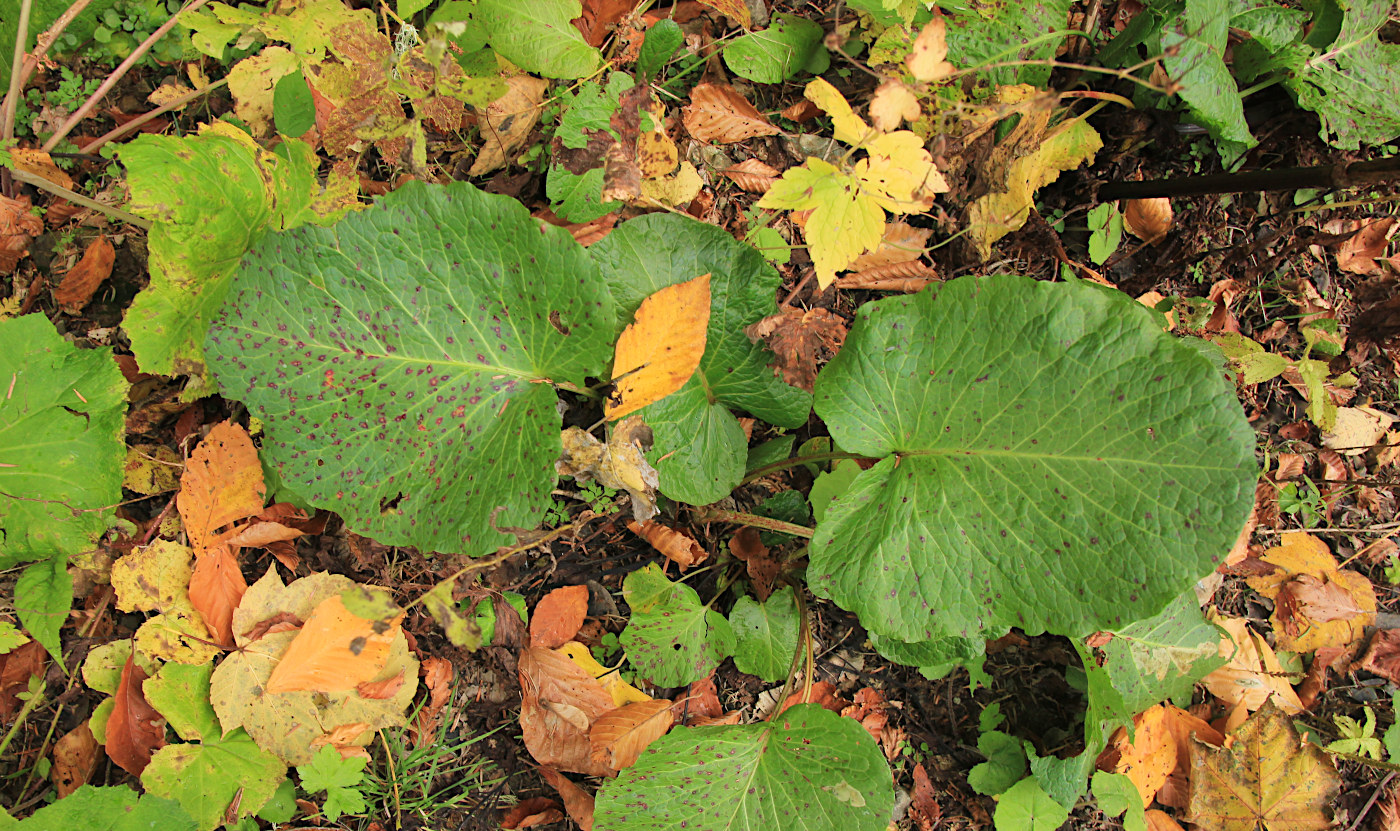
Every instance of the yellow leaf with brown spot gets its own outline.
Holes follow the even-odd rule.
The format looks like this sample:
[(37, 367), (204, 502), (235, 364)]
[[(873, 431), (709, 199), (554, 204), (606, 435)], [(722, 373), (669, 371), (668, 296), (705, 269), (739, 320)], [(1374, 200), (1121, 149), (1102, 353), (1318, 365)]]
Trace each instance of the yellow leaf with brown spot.
[(385, 669), (391, 643), (399, 631), (402, 615), (388, 622), (367, 620), (350, 613), (338, 594), (323, 601), (316, 607), (271, 673), (266, 688), (269, 694), (302, 690), (331, 693), (354, 690), (360, 683), (374, 680)]
[(637, 138), (637, 164), (644, 179), (655, 179), (666, 176), (675, 171), (679, 162), (678, 150), (675, 144), (663, 130), (643, 132)]
[(678, 391), (690, 378), (704, 355), (711, 300), (709, 273), (691, 280), (661, 289), (643, 301), (636, 312), (634, 322), (625, 329), (617, 343), (612, 376), (617, 388), (604, 409), (607, 419), (616, 419)]
[(507, 92), (488, 106), (481, 127), (484, 143), (467, 175), (480, 176), (506, 166), (524, 143), (539, 120), (543, 105), (543, 97), (549, 83), (545, 80), (526, 75), (519, 75), (506, 79)]
[(699, 195), (704, 183), (694, 165), (688, 161), (682, 161), (674, 174), (657, 178), (643, 179), (641, 183), (641, 204), (659, 204), (678, 208), (686, 206)]
[(1375, 589), (1366, 577), (1356, 572), (1340, 570), (1326, 543), (1304, 532), (1282, 534), (1281, 545), (1265, 552), (1261, 560), (1276, 567), (1273, 573), (1249, 578), (1250, 587), (1276, 603), (1271, 618), (1278, 647), (1290, 651), (1307, 652), (1326, 647), (1346, 647), (1363, 637), (1365, 627), (1374, 623), (1377, 609)]
[(1328, 754), (1316, 745), (1301, 740), (1288, 714), (1268, 703), (1229, 736), (1234, 740), (1226, 748), (1217, 748), (1192, 739), (1190, 799), (1186, 818), (1198, 827), (1215, 831), (1318, 831), (1331, 827), (1331, 806), (1340, 793), (1340, 778)]
[(117, 609), (126, 612), (142, 611), (164, 612), (190, 606), (187, 592), (192, 572), (190, 549), (173, 541), (158, 540), (123, 556), (112, 565), (111, 583), (115, 591)]
[(916, 79), (923, 82), (929, 82), (942, 79), (956, 71), (955, 67), (945, 60), (948, 52), (946, 41), (946, 24), (943, 16), (936, 16), (921, 30), (905, 60), (906, 66)]

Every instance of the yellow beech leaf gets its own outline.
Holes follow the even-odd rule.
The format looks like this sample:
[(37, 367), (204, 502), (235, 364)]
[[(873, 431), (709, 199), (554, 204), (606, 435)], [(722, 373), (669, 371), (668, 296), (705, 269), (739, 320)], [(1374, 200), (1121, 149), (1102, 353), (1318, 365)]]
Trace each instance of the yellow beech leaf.
[(400, 629), (401, 615), (388, 622), (367, 620), (351, 613), (337, 594), (321, 602), (314, 610), (271, 673), (265, 688), (269, 694), (302, 690), (330, 693), (354, 690), (361, 683), (373, 680), (384, 670), (392, 641)]
[(644, 300), (636, 311), (634, 322), (625, 329), (617, 343), (612, 376), (616, 383), (616, 390), (604, 409), (607, 419), (616, 419), (676, 392), (690, 379), (704, 354), (711, 301), (709, 273), (691, 280), (663, 288)]
[(141, 611), (165, 612), (190, 606), (187, 589), (190, 581), (192, 553), (189, 548), (172, 541), (157, 540), (146, 547), (136, 549), (117, 560), (111, 568), (111, 583), (115, 591), (117, 608), (124, 612)]
[(1193, 738), (1191, 753), (1190, 793), (1187, 818), (1199, 828), (1220, 831), (1318, 831), (1331, 827), (1330, 808), (1340, 791), (1340, 778), (1327, 753), (1313, 743), (1301, 741), (1288, 714), (1268, 703), (1231, 734), (1226, 748), (1216, 748)]
[(814, 103), (832, 118), (834, 130), (834, 139), (843, 143), (856, 146), (873, 136), (875, 132), (865, 121), (855, 114), (847, 101), (834, 86), (824, 80), (817, 78), (808, 84), (804, 92), (805, 97)]
[(1251, 588), (1276, 602), (1271, 620), (1279, 649), (1306, 653), (1325, 647), (1346, 647), (1363, 637), (1365, 627), (1376, 622), (1377, 601), (1373, 586), (1365, 576), (1356, 572), (1340, 570), (1325, 542), (1304, 532), (1282, 534), (1281, 545), (1265, 552), (1262, 559), (1276, 568), (1273, 573), (1249, 578)]
[(684, 207), (696, 198), (704, 186), (704, 182), (695, 166), (690, 161), (681, 161), (673, 174), (655, 178), (646, 178), (641, 181), (641, 199), (643, 203), (653, 202), (675, 207)]

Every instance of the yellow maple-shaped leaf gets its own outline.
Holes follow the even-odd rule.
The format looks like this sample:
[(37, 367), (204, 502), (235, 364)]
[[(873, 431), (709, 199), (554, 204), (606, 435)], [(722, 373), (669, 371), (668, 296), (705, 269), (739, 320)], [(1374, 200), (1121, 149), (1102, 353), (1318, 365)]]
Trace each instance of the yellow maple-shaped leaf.
[(650, 696), (624, 681), (621, 676), (620, 669), (609, 670), (594, 659), (588, 647), (578, 641), (570, 641), (556, 650), (598, 680), (611, 697), (616, 707), (623, 707), (630, 703), (654, 700)]
[(946, 43), (946, 24), (942, 15), (934, 17), (921, 31), (905, 59), (906, 66), (916, 79), (923, 82), (930, 82), (944, 78), (956, 71), (955, 67), (945, 60), (948, 50)]
[(948, 187), (942, 176), (934, 166), (932, 158), (917, 135), (909, 131), (898, 131), (877, 136), (865, 145), (869, 157), (855, 164), (854, 171), (864, 193), (872, 197), (884, 209), (897, 214), (927, 211), (931, 207), (934, 193), (946, 191)]
[(1268, 703), (1230, 735), (1234, 742), (1218, 749), (1193, 738), (1191, 748), (1190, 798), (1186, 818), (1198, 827), (1215, 831), (1318, 831), (1331, 827), (1330, 808), (1340, 791), (1340, 778), (1329, 756), (1316, 745), (1301, 741), (1288, 714)]
[(885, 221), (884, 211), (874, 197), (864, 193), (859, 179), (820, 159), (809, 157), (804, 165), (788, 169), (758, 203), (759, 207), (813, 211), (803, 229), (820, 287), (824, 288), (834, 281), (836, 272), (844, 269), (861, 254), (878, 246), (883, 236)]
[(1282, 534), (1281, 545), (1265, 552), (1262, 559), (1277, 568), (1273, 573), (1249, 578), (1250, 587), (1276, 603), (1271, 620), (1279, 649), (1306, 652), (1330, 646), (1346, 647), (1363, 637), (1365, 627), (1374, 624), (1378, 603), (1373, 586), (1366, 577), (1356, 572), (1340, 570), (1326, 543), (1304, 532)]
[(917, 96), (906, 84), (893, 79), (887, 79), (881, 83), (872, 96), (868, 109), (871, 120), (876, 128), (884, 133), (897, 129), (902, 121), (913, 122), (919, 118), (921, 111)]
[(604, 409), (607, 419), (616, 419), (676, 392), (688, 381), (698, 366), (705, 349), (711, 302), (710, 277), (708, 273), (688, 281), (663, 288), (645, 299), (636, 311), (634, 322), (625, 329), (617, 342), (612, 376), (617, 388)]
[(367, 620), (350, 613), (338, 594), (323, 601), (316, 607), (271, 673), (266, 688), (269, 694), (303, 690), (329, 693), (353, 690), (358, 684), (375, 679), (384, 669), (394, 637), (400, 631), (401, 615), (388, 622)]
[(804, 91), (805, 96), (830, 116), (833, 122), (834, 136), (837, 141), (850, 145), (857, 146), (875, 135), (875, 131), (862, 119), (856, 115), (844, 97), (827, 81), (817, 78), (808, 84)]

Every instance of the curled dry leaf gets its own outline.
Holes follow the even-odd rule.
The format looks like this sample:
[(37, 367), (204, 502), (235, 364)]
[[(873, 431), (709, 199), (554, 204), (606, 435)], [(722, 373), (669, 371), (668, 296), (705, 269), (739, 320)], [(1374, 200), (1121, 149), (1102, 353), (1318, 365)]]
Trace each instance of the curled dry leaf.
[(836, 690), (834, 685), (826, 681), (819, 681), (814, 683), (808, 692), (800, 689), (788, 696), (778, 707), (779, 713), (799, 704), (808, 703), (814, 703), (834, 713), (841, 714), (851, 703), (840, 698), (835, 694)]
[(817, 364), (833, 357), (843, 344), (847, 329), (844, 319), (828, 310), (818, 308), (805, 311), (788, 306), (777, 314), (766, 317), (747, 327), (744, 331), (751, 341), (764, 340), (774, 355), (775, 374), (780, 374), (788, 384), (812, 392), (817, 372)]
[(671, 701), (661, 699), (634, 703), (607, 713), (594, 722), (589, 731), (592, 759), (615, 770), (621, 770), (632, 766), (650, 743), (668, 731), (674, 722)]
[(1227, 632), (1220, 642), (1219, 656), (1227, 659), (1229, 663), (1207, 675), (1203, 682), (1209, 691), (1228, 705), (1238, 705), (1248, 710), (1256, 710), (1272, 698), (1288, 713), (1297, 713), (1303, 710), (1302, 704), (1288, 680), (1288, 676), (1272, 648), (1262, 637), (1248, 628), (1247, 622), (1242, 618), (1216, 616), (1211, 621)]
[(69, 270), (54, 293), (54, 300), (67, 311), (75, 314), (85, 306), (99, 286), (110, 276), (115, 258), (115, 249), (105, 236), (100, 236), (90, 244), (77, 264)]
[(414, 747), (424, 747), (435, 741), (440, 714), (450, 698), (454, 669), (452, 663), (448, 659), (437, 657), (424, 657), (420, 666), (420, 672), (429, 695), (427, 703), (420, 709), (412, 726)]
[(0, 195), (0, 275), (7, 275), (13, 272), (20, 259), (27, 255), (30, 241), (43, 232), (43, 222), (37, 217), (30, 213), (30, 201), (26, 196), (13, 199)]
[(1359, 667), (1388, 679), (1393, 683), (1400, 683), (1400, 629), (1382, 629), (1375, 632), (1368, 648), (1360, 662)]
[(353, 691), (361, 683), (372, 681), (385, 669), (393, 639), (401, 629), (402, 614), (388, 622), (367, 620), (351, 613), (337, 594), (319, 603), (272, 671), (265, 688), (269, 694), (302, 690), (328, 693)]
[(932, 229), (924, 228), (916, 228), (903, 221), (891, 221), (886, 227), (880, 243), (876, 248), (857, 257), (850, 266), (850, 270), (859, 272), (894, 264), (914, 262), (921, 258), (928, 241), (932, 234)]
[(199, 612), (213, 639), (222, 646), (230, 647), (234, 644), (232, 625), (233, 615), (247, 590), (247, 583), (229, 545), (220, 545), (196, 556), (195, 566), (189, 581), (188, 594), (191, 605)]
[(722, 84), (700, 83), (691, 92), (691, 104), (682, 109), (683, 124), (692, 137), (703, 142), (713, 141), (724, 144), (742, 141), (752, 137), (778, 134), (780, 130), (769, 122), (759, 111), (731, 86)]
[(694, 373), (704, 352), (711, 305), (710, 274), (706, 273), (688, 281), (663, 288), (644, 299), (636, 311), (634, 322), (627, 327), (617, 341), (612, 376), (616, 389), (605, 405), (605, 416), (610, 420), (619, 418), (678, 391)]
[(532, 797), (518, 803), (504, 813), (500, 826), (505, 829), (524, 829), (563, 821), (564, 815), (557, 801), (544, 797)]
[(265, 499), (265, 487), (256, 449), (246, 430), (239, 425), (226, 421), (216, 425), (190, 456), (181, 479), (181, 490), (177, 497), (177, 505), (192, 547), (198, 552), (213, 546), (219, 528), (261, 513)]
[(51, 776), (58, 798), (66, 797), (81, 786), (87, 783), (97, 763), (100, 746), (93, 735), (88, 722), (84, 722), (58, 739), (54, 746)]
[(1363, 275), (1374, 275), (1382, 273), (1383, 269), (1378, 260), (1384, 259), (1396, 220), (1392, 216), (1376, 220), (1357, 220), (1346, 224), (1352, 227), (1338, 230), (1355, 229), (1355, 233), (1339, 245), (1336, 254), (1338, 268), (1351, 273)]
[(936, 791), (923, 765), (920, 763), (915, 765), (912, 774), (914, 785), (911, 796), (910, 815), (919, 831), (933, 831), (938, 825), (941, 818), (941, 807), (938, 803)]
[(563, 774), (546, 765), (540, 768), (541, 776), (559, 793), (569, 817), (584, 831), (592, 831), (594, 820), (595, 801), (594, 797)]
[(921, 290), (936, 279), (938, 273), (930, 266), (918, 260), (881, 266), (838, 277), (835, 283), (836, 287), (850, 290), (859, 289), (878, 291), (895, 291), (905, 293), (915, 293)]
[(531, 645), (551, 649), (559, 647), (572, 640), (582, 625), (587, 615), (589, 591), (585, 584), (558, 588), (550, 592), (538, 602), (530, 619)]
[(613, 770), (606, 765), (592, 760), (588, 732), (560, 713), (579, 714), (589, 727), (597, 719), (615, 708), (612, 697), (595, 678), (563, 654), (539, 647), (530, 647), (519, 657), (518, 670), (522, 693), (520, 723), (525, 746), (538, 763), (562, 770), (600, 776), (612, 776)]
[(563, 452), (556, 464), (556, 472), (562, 476), (570, 476), (578, 480), (594, 479), (607, 488), (627, 491), (631, 499), (633, 515), (637, 521), (646, 521), (657, 513), (655, 491), (659, 484), (659, 475), (645, 458), (645, 453), (652, 445), (652, 433), (640, 416), (633, 414), (612, 427), (606, 445), (579, 427), (569, 427), (561, 433)]
[(144, 683), (148, 676), (142, 668), (134, 662), (134, 651), (128, 657), (122, 671), (118, 688), (114, 696), (114, 706), (106, 726), (106, 751), (111, 760), (131, 774), (139, 776), (150, 761), (154, 751), (165, 745), (165, 720), (146, 700), (143, 693)]
[(753, 583), (756, 596), (761, 601), (766, 601), (771, 594), (782, 567), (781, 562), (774, 558), (767, 546), (762, 543), (759, 530), (751, 526), (744, 526), (729, 541), (728, 546), (732, 554), (745, 563), (748, 576)]
[(697, 719), (718, 718), (725, 712), (717, 696), (717, 691), (712, 672), (711, 674), (690, 684), (685, 696), (675, 700), (672, 705), (672, 711), (677, 722), (681, 724), (693, 724)]
[(231, 546), (261, 548), (268, 547), (277, 542), (296, 539), (304, 535), (304, 531), (277, 522), (265, 521), (258, 521), (239, 528), (222, 540), (224, 544)]
[(684, 533), (652, 520), (641, 522), (629, 521), (627, 525), (630, 530), (643, 538), (666, 557), (676, 563), (683, 570), (708, 558), (708, 552), (696, 541)]
[(898, 128), (903, 121), (915, 122), (922, 112), (917, 97), (908, 86), (895, 79), (886, 79), (875, 91), (870, 102), (868, 111), (872, 124), (881, 132), (889, 132)]
[(1173, 226), (1174, 217), (1170, 199), (1165, 197), (1133, 199), (1127, 200), (1123, 210), (1124, 227), (1135, 236), (1151, 245), (1162, 241)]
[(751, 193), (766, 193), (781, 174), (776, 169), (756, 159), (750, 158), (722, 171), (723, 175), (727, 177), (742, 189)]

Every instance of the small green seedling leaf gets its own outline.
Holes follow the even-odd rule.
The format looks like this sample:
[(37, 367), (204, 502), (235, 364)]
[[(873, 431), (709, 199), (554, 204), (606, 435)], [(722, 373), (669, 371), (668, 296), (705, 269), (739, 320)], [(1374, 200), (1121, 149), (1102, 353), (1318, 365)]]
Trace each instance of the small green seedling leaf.
[(998, 731), (993, 730), (979, 734), (978, 749), (987, 760), (973, 767), (968, 776), (968, 783), (975, 791), (984, 795), (996, 796), (1004, 793), (1025, 776), (1027, 771), (1026, 757), (1020, 739)]
[(323, 814), (333, 823), (343, 814), (359, 814), (365, 810), (365, 802), (360, 789), (367, 759), (357, 756), (343, 759), (333, 747), (327, 745), (320, 748), (310, 764), (298, 766), (297, 771), (303, 789), (310, 793), (326, 791), (327, 797), (322, 807)]
[(1090, 210), (1088, 220), (1090, 232), (1089, 245), (1090, 259), (1097, 265), (1103, 265), (1121, 244), (1124, 229), (1122, 216), (1115, 203), (1103, 203)]
[(731, 611), (729, 621), (733, 629), (736, 643), (734, 657), (736, 667), (742, 672), (755, 675), (767, 682), (778, 682), (787, 677), (798, 642), (800, 619), (793, 589), (786, 585), (761, 603), (747, 596), (740, 598)]
[(835, 462), (830, 470), (821, 472), (814, 481), (810, 493), (810, 499), (813, 516), (817, 522), (821, 522), (832, 502), (844, 494), (850, 487), (861, 470), (857, 462), (850, 459), (843, 459)]
[(1341, 738), (1328, 744), (1325, 748), (1331, 752), (1361, 755), (1378, 760), (1384, 757), (1381, 740), (1375, 735), (1376, 723), (1375, 712), (1368, 706), (1364, 706), (1365, 718), (1364, 724), (1351, 717), (1334, 714), (1333, 719)]

